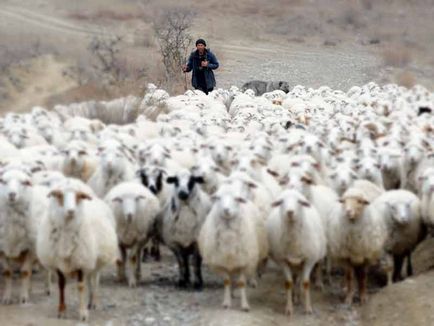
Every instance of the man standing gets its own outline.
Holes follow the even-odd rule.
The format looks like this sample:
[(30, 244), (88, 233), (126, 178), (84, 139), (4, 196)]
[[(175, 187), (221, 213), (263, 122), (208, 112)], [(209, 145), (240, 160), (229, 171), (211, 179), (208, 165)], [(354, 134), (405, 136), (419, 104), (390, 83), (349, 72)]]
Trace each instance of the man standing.
[(182, 65), (182, 69), (184, 73), (188, 72), (193, 71), (192, 76), (192, 84), (193, 88), (198, 89), (202, 91), (206, 94), (212, 91), (216, 84), (214, 75), (213, 70), (218, 68), (219, 64), (216, 57), (210, 50), (206, 49), (206, 42), (202, 39), (198, 39), (196, 42), (196, 50), (191, 53), (187, 65)]

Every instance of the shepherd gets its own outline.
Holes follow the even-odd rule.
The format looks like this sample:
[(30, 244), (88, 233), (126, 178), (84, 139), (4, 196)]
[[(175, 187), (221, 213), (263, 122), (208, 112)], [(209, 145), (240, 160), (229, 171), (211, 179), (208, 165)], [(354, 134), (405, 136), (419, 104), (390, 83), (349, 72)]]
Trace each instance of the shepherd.
[(194, 89), (202, 90), (206, 95), (213, 90), (216, 85), (216, 83), (213, 71), (219, 67), (219, 64), (216, 57), (210, 50), (206, 48), (206, 42), (202, 39), (198, 39), (196, 42), (196, 50), (191, 53), (187, 64), (182, 66), (183, 73), (187, 73), (193, 70), (192, 77), (192, 85)]

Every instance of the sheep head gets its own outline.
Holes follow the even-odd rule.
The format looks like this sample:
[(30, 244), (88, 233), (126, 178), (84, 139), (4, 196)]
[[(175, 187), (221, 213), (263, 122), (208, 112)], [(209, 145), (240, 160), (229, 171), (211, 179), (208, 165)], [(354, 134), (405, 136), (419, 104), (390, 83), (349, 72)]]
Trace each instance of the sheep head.
[(369, 203), (366, 199), (359, 196), (345, 196), (345, 195), (341, 198), (340, 202), (341, 202), (346, 215), (350, 222), (354, 222), (358, 220), (362, 215), (364, 211), (365, 208)]
[(47, 196), (52, 199), (50, 203), (52, 208), (60, 212), (60, 214), (64, 220), (70, 220), (74, 218), (80, 210), (82, 205), (83, 201), (88, 200), (92, 200), (91, 192), (87, 190), (84, 184), (77, 180), (71, 179), (67, 179), (66, 181), (60, 184), (53, 190)]
[(32, 186), (31, 175), (21, 170), (15, 170), (11, 169), (4, 172), (0, 177), (0, 194), (1, 198), (5, 199), (9, 205), (16, 205), (23, 202), (27, 202), (30, 198), (31, 195), (30, 190)]
[(166, 180), (167, 184), (173, 184), (175, 193), (178, 198), (183, 201), (187, 201), (196, 191), (197, 184), (202, 184), (205, 182), (203, 176), (195, 176), (188, 170), (185, 169), (180, 171), (174, 176), (169, 176)]

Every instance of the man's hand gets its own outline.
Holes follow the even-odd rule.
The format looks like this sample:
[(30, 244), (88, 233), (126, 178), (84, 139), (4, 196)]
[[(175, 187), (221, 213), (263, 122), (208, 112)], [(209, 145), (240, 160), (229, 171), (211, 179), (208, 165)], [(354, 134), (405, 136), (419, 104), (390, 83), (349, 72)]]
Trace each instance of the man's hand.
[(201, 64), (202, 67), (207, 67), (208, 65), (208, 61), (202, 61)]
[(181, 65), (183, 66), (181, 67), (183, 72), (186, 72), (187, 68), (187, 65), (183, 64), (185, 65)]

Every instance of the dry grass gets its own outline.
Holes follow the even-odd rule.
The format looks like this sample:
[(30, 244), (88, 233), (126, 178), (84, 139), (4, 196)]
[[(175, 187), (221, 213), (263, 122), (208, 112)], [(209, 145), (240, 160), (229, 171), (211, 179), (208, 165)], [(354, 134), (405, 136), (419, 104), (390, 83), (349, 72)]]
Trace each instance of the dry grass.
[(140, 11), (134, 12), (123, 12), (103, 9), (94, 12), (76, 11), (69, 13), (67, 17), (78, 20), (89, 20), (94, 21), (103, 20), (126, 21), (139, 19), (144, 20), (144, 13)]
[(400, 73), (396, 76), (395, 80), (397, 84), (403, 86), (407, 88), (410, 88), (416, 84), (416, 79), (414, 75), (410, 72), (409, 71), (405, 71)]
[(408, 65), (411, 61), (411, 52), (407, 47), (400, 45), (391, 45), (389, 46), (388, 46), (383, 50), (382, 55), (383, 61), (386, 66), (399, 67), (404, 67)]

